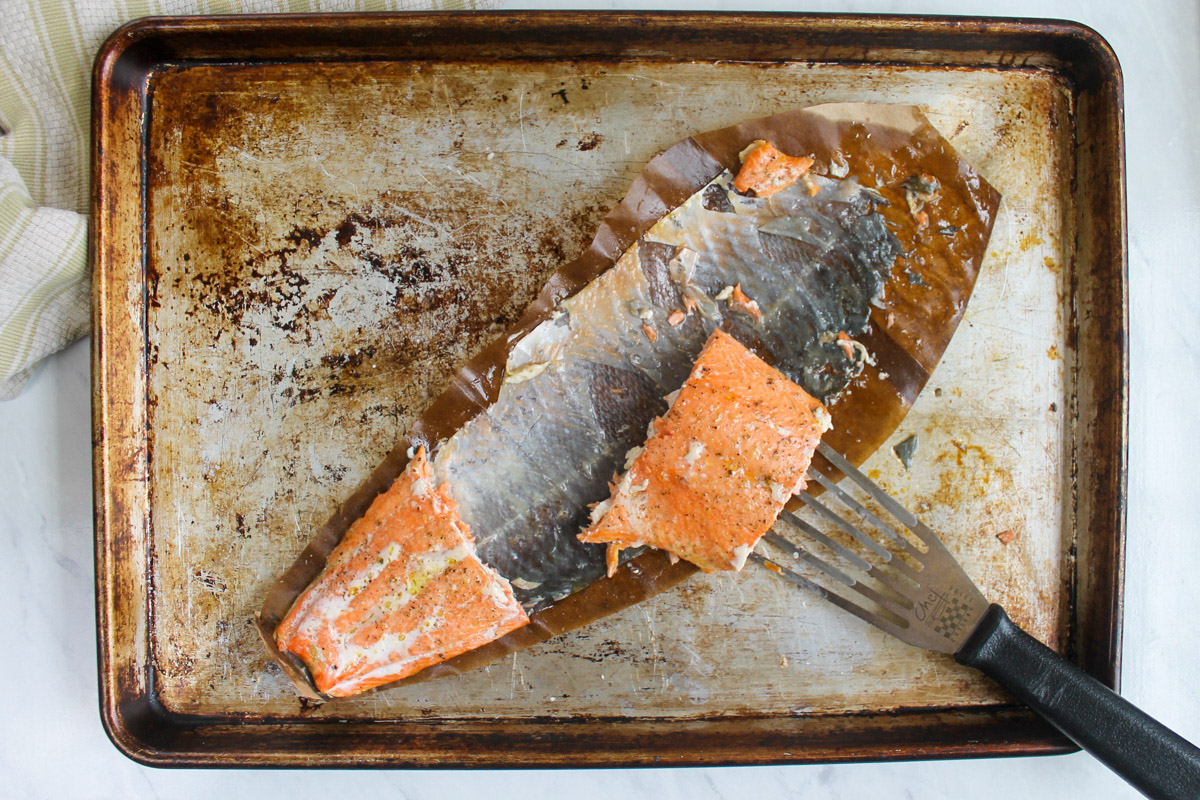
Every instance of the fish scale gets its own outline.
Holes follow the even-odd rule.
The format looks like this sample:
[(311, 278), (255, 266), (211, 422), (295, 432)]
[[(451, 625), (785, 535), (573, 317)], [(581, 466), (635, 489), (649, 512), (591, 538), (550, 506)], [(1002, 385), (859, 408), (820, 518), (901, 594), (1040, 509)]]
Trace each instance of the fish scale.
[(645, 409), (650, 408), (657, 414), (665, 410), (666, 404), (656, 386), (642, 372), (597, 364), (588, 364), (590, 373), (589, 390), (593, 410), (607, 437), (628, 449), (639, 443), (645, 436)]
[(682, 296), (678, 286), (671, 281), (668, 264), (675, 254), (675, 247), (642, 240), (639, 244), (638, 251), (639, 261), (648, 283), (649, 295), (654, 306), (671, 310), (679, 308), (682, 303)]

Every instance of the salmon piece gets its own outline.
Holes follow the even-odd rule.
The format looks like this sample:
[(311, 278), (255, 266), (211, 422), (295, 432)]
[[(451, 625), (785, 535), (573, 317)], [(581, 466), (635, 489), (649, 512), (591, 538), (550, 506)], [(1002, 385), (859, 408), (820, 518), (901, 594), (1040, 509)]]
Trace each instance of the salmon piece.
[(743, 291), (739, 282), (734, 287), (730, 300), (732, 306), (749, 314), (754, 317), (756, 321), (761, 322), (763, 318), (763, 314), (757, 302), (749, 298)]
[(853, 345), (853, 341), (844, 331), (837, 334), (837, 341), (847, 358), (853, 360), (855, 356), (855, 349)]
[(741, 569), (751, 549), (773, 524), (788, 498), (806, 486), (805, 474), (821, 435), (832, 426), (826, 407), (719, 328), (709, 338), (668, 412), (651, 423), (651, 436), (617, 482), (610, 498), (594, 508), (592, 524), (578, 536), (582, 542), (605, 543), (621, 548), (651, 545), (688, 560), (707, 572)]
[(477, 557), (471, 535), (445, 485), (435, 488), (425, 450), (420, 448), (391, 488), (376, 498), (364, 516), (354, 523), (330, 556), (324, 570), (294, 604), (275, 632), (279, 650), (293, 653), (307, 665), (318, 690), (332, 697), (343, 697), (414, 674), (424, 668), (487, 643), (529, 622), (526, 613), (514, 598), (510, 584)]
[[(760, 140), (753, 143), (743, 154), (741, 167), (734, 181), (734, 186), (739, 192), (746, 193), (753, 191), (757, 197), (768, 197), (790, 186), (803, 177), (807, 175), (814, 163), (813, 158), (788, 156), (777, 149), (772, 143)], [(810, 194), (816, 194), (810, 190), (813, 183), (809, 188)]]

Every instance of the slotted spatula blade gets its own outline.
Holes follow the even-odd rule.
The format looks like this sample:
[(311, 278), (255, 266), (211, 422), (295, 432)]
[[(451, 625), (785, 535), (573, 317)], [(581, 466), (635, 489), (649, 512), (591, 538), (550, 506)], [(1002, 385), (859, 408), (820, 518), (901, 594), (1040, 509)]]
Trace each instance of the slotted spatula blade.
[[(954, 656), (960, 663), (982, 670), (1148, 797), (1175, 799), (1200, 797), (1200, 750), (1016, 626), (1000, 606), (989, 602), (935, 533), (832, 448), (822, 443), (817, 451), (870, 499), (862, 503), (827, 475), (810, 468), (809, 478), (827, 490), (825, 503), (804, 491), (797, 495), (830, 529), (825, 530), (787, 511), (763, 540), (782, 554), (772, 558), (755, 551), (749, 558), (783, 579), (812, 592), (907, 643)], [(868, 507), (872, 502), (899, 524), (894, 526)], [(818, 571), (811, 577), (799, 573), (802, 563)], [(865, 521), (862, 527), (846, 518), (850, 514)]]

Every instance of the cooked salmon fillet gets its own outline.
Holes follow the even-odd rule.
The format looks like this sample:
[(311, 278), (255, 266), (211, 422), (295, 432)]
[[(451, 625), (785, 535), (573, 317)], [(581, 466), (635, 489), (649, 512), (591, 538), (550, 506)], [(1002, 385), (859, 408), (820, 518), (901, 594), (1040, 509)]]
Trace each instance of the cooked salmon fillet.
[[(592, 524), (578, 537), (585, 542), (610, 544), (610, 550), (648, 545), (668, 551), (710, 572), (741, 569), (751, 549), (775, 521), (788, 498), (805, 487), (805, 475), (821, 435), (831, 427), (830, 416), (822, 404), (719, 328), (711, 335), (666, 414), (650, 424), (650, 437), (642, 448), (633, 450), (624, 475), (613, 485), (611, 498), (595, 507)], [(610, 557), (610, 570), (617, 560)]]
[(425, 450), (421, 447), (392, 487), (376, 498), (364, 516), (354, 523), (330, 556), (324, 570), (294, 604), (275, 632), (278, 649), (295, 654), (308, 666), (317, 689), (331, 697), (346, 696), (411, 675), (428, 666), (480, 646), (528, 623), (528, 617), (514, 597), (509, 583), (477, 558), (471, 533), (462, 521), (445, 485), (435, 488)]

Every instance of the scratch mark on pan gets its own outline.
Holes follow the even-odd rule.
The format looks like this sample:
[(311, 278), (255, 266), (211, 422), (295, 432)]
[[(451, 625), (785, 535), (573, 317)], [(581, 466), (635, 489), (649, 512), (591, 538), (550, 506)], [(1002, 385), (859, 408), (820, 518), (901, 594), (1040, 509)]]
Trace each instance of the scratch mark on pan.
[(685, 644), (679, 643), (679, 646), (690, 654), (691, 658), (690, 663), (700, 665), (704, 664), (704, 659), (693, 649)]
[[(658, 672), (659, 660), (660, 662), (658, 641), (655, 629), (655, 619), (650, 613), (645, 604), (641, 604), (638, 608), (645, 620), (651, 647), (651, 681), (655, 680)], [(660, 690), (665, 689), (665, 686), (660, 686)]]
[[(1012, 239), (1012, 214), (1005, 213), (1007, 202), (1002, 198), (1000, 206), (997, 210), (997, 223), (1003, 226), (1003, 231), (999, 237), (993, 231), (993, 240), (1008, 241)], [(1004, 297), (1009, 297), (1008, 288), (1009, 268), (1011, 253), (1006, 250), (1001, 267), (1002, 283), (999, 296)]]
[(1021, 457), (1021, 453), (1019, 449), (1013, 445), (1010, 439), (1004, 435), (1002, 427), (998, 421), (994, 419), (988, 419), (989, 425), (996, 436), (996, 440), (1000, 442), (1013, 452), (1019, 462)]
[(352, 188), (357, 196), (362, 196), (363, 192), (358, 184), (346, 178), (334, 174), (328, 171), (325, 166), (325, 159), (314, 160), (315, 164), (323, 174), (332, 179), (343, 183)]
[(1015, 329), (979, 320), (975, 320), (973, 324), (1003, 331), (1016, 335), (1034, 339), (1053, 342), (1055, 338), (1042, 334), (1036, 334), (1026, 330)]
[(221, 171), (215, 168), (207, 166), (194, 162), (186, 160), (180, 160), (179, 164), (191, 167), (198, 171), (208, 172), (219, 176), (223, 175)]
[(414, 172), (416, 172), (428, 185), (432, 187), (436, 190), (437, 186), (430, 180), (421, 169), (414, 164), (411, 166)]
[(227, 232), (233, 232), (240, 241), (257, 254), (264, 258), (270, 258), (272, 254), (259, 247), (254, 243), (243, 233), (233, 226), (226, 228)]
[(726, 579), (726, 584), (733, 586), (737, 593), (739, 598), (739, 605), (743, 607), (746, 603), (746, 598), (740, 581), (732, 579)]
[(239, 148), (233, 147), (230, 149), (243, 159), (274, 169), (280, 172), (292, 172), (290, 164), (286, 166), (277, 162), (270, 161), (256, 157)]
[[(280, 162), (270, 161), (256, 157), (237, 147), (230, 149), (241, 158), (285, 174), (291, 174), (295, 172), (292, 160)], [(323, 158), (315, 158), (306, 159), (305, 163), (315, 167), (321, 172), (330, 178), (352, 188), (356, 194), (362, 195), (361, 187), (348, 179), (329, 172), (324, 165), (329, 156)]]
[(475, 184), (494, 196), (507, 210), (508, 204), (501, 195), (494, 193), (484, 184), (480, 180), (474, 176), (463, 172), (456, 167), (450, 166), (450, 170), (464, 179)]
[(528, 149), (525, 136), (523, 107), (524, 97), (523, 90), (519, 96), (518, 115), (519, 126), (522, 148), (523, 151)]
[[(583, 174), (600, 175), (606, 177), (611, 177), (611, 169), (596, 167), (587, 167), (575, 164), (571, 159), (566, 158), (549, 153), (530, 151), (518, 150), (514, 151), (504, 151), (508, 154), (513, 154), (531, 156), (536, 156), (539, 161), (558, 161), (570, 167), (570, 171)], [(562, 174), (549, 170), (541, 169), (539, 164), (532, 164), (523, 168), (527, 172), (541, 176), (552, 177), (557, 174)], [(641, 163), (632, 161), (612, 161), (612, 164)]]
[(470, 228), (477, 226), (490, 220), (504, 218), (504, 215), (496, 214), (482, 214), (465, 220), (463, 223), (451, 229), (451, 233), (456, 235)]
[(389, 204), (389, 210), (407, 217), (431, 228), (439, 234), (445, 236), (450, 233), (445, 227), (415, 213), (409, 209), (393, 204)]
[[(631, 80), (640, 80), (650, 82), (658, 86), (665, 87), (682, 88), (682, 84), (670, 82), (640, 74), (632, 73), (611, 73), (605, 77), (616, 78), (627, 78)], [(592, 77), (590, 76), (573, 76), (576, 77)], [(605, 99), (607, 105), (607, 93)]]

